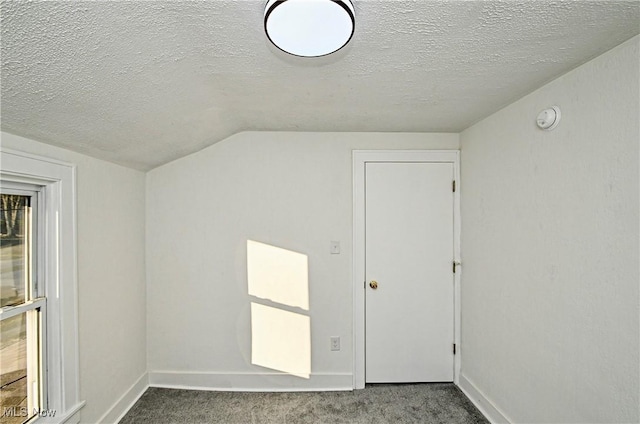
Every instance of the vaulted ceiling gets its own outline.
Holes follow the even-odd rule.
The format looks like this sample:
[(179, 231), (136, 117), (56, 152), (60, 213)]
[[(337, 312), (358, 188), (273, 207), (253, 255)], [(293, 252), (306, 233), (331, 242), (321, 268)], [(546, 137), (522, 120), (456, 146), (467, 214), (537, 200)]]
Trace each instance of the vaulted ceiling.
[(636, 1), (539, 1), (355, 0), (356, 30), (350, 45), (332, 56), (314, 59), (291, 57), (273, 48), (264, 36), (262, 19), (265, 0), (159, 1), (1, 1), (1, 122), (2, 130), (140, 169), (149, 169), (208, 146), (242, 130), (430, 132), (457, 132), (560, 75), (628, 39), (640, 32), (640, 3)]

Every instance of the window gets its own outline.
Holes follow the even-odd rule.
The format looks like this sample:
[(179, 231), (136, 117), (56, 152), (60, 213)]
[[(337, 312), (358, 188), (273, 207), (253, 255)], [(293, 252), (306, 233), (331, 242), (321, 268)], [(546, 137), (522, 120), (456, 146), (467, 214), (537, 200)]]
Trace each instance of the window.
[(21, 423), (43, 413), (43, 370), (42, 331), (43, 313), (46, 302), (40, 291), (37, 283), (38, 267), (38, 200), (39, 192), (23, 185), (17, 185), (12, 190), (10, 184), (4, 183), (0, 193), (0, 307), (2, 311), (0, 318), (0, 423), (7, 424)]
[(72, 165), (23, 153), (0, 149), (0, 384), (0, 424), (29, 423), (79, 423), (79, 411), (83, 404), (79, 399), (77, 325), (77, 302), (75, 226), (75, 169)]

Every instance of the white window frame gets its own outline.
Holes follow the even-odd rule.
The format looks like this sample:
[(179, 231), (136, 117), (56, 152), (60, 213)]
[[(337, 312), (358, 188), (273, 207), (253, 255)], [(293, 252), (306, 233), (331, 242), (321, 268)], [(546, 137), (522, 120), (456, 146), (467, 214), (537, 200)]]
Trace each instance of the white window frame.
[[(44, 294), (47, 299), (44, 338), (46, 353), (43, 364), (46, 372), (46, 402), (43, 407), (47, 416), (41, 416), (31, 421), (39, 424), (60, 423), (74, 424), (79, 422), (79, 412), (85, 402), (80, 400), (79, 387), (78, 307), (77, 284), (76, 207), (76, 166), (71, 164), (9, 149), (0, 149), (0, 176), (3, 181), (41, 186), (43, 201), (40, 207), (44, 221), (39, 230), (44, 236), (44, 253), (40, 256)], [(50, 417), (52, 410), (56, 414)]]
[[(45, 406), (47, 395), (46, 374), (45, 365), (41, 361), (46, 350), (41, 347), (46, 345), (46, 300), (43, 283), (40, 281), (43, 274), (41, 266), (45, 251), (42, 241), (45, 237), (42, 224), (45, 216), (43, 212), (44, 202), (42, 187), (36, 185), (19, 183), (3, 180), (0, 184), (1, 193), (29, 197), (30, 201), (29, 209), (31, 210), (29, 224), (31, 236), (29, 242), (28, 269), (25, 265), (25, 271), (28, 275), (29, 284), (25, 288), (27, 300), (19, 304), (3, 307), (0, 316), (3, 320), (34, 311), (39, 311), (37, 316), (27, 315), (27, 320), (32, 323), (27, 325), (27, 378), (34, 360), (37, 362), (38, 375), (36, 380), (39, 386), (33, 387), (34, 380), (27, 380), (27, 387), (28, 407), (27, 416), (31, 416), (35, 410), (42, 410)], [(29, 328), (33, 330), (37, 328), (37, 334), (30, 333)], [(34, 349), (32, 342), (36, 344)]]

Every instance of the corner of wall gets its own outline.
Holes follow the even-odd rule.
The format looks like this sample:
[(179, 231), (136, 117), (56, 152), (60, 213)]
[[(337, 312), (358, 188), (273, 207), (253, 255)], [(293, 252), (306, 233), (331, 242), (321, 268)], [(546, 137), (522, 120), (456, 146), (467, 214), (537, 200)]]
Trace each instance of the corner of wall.
[(97, 423), (104, 424), (114, 424), (119, 422), (140, 398), (142, 396), (149, 386), (149, 375), (145, 372), (104, 414), (97, 421)]

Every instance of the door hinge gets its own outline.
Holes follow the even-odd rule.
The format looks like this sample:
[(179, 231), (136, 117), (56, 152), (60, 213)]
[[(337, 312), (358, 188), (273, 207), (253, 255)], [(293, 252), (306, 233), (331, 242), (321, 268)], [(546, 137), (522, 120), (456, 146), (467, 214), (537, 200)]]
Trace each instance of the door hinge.
[(456, 273), (456, 267), (460, 265), (461, 265), (461, 263), (454, 260), (452, 266), (453, 273)]
[(452, 191), (455, 192), (456, 192), (456, 182), (454, 179), (452, 182)]
[(453, 353), (455, 356), (456, 352), (456, 345), (454, 342), (453, 347)]

